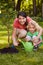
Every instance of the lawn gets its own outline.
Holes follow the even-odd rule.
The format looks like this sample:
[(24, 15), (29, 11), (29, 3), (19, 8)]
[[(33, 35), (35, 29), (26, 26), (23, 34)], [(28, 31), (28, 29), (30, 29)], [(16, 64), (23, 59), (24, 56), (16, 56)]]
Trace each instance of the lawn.
[(6, 53), (8, 54), (0, 54), (0, 65), (43, 65), (43, 48), (39, 49), (39, 50), (35, 52), (31, 52), (27, 53), (23, 50), (21, 50), (20, 48), (19, 53), (15, 54), (17, 53), (12, 54)]
[[(6, 53), (6, 54), (2, 54), (0, 53), (0, 65), (43, 65), (43, 45), (39, 48), (39, 50), (35, 52), (33, 51), (32, 52), (28, 52), (29, 53), (25, 52), (20, 46), (18, 46), (19, 53), (13, 53), (14, 54)], [(7, 47), (8, 44), (7, 39), (9, 37), (7, 36), (7, 31), (5, 30), (5, 28), (3, 30), (2, 27), (0, 26), (0, 48)], [(39, 23), (42, 26), (43, 25), (43, 22)], [(1, 25), (1, 24), (0, 25)], [(2, 30), (1, 29), (2, 29)]]

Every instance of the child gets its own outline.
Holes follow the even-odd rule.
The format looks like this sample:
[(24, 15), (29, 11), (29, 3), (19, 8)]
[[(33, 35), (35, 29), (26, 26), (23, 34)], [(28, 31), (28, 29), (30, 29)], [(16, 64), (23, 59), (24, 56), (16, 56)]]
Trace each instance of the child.
[(34, 46), (34, 50), (37, 50), (38, 46), (42, 41), (42, 39), (41, 35), (39, 39), (35, 41), (34, 39), (38, 36), (39, 32), (38, 33), (37, 29), (33, 23), (31, 23), (27, 25), (27, 30), (28, 30), (27, 34), (25, 38), (26, 41), (32, 41), (32, 42)]

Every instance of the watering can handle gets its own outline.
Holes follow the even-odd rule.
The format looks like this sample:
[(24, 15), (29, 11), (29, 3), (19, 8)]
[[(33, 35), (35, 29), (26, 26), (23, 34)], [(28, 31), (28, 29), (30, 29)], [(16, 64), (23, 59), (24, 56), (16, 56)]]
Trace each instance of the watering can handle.
[(21, 39), (18, 39), (19, 42), (24, 43)]

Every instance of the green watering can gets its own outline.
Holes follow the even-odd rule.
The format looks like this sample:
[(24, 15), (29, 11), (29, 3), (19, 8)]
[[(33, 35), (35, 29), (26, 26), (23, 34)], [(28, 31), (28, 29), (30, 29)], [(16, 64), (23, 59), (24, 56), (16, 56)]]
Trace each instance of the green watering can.
[(23, 40), (19, 39), (19, 41), (23, 44), (25, 51), (29, 52), (33, 50), (33, 47), (32, 42), (24, 42)]

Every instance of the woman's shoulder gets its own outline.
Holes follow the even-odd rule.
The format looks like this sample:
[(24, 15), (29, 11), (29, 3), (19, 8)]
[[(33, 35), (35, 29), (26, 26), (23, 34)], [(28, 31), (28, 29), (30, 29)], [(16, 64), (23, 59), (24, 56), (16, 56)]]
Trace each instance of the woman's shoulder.
[(16, 18), (15, 17), (14, 22), (19, 20), (17, 19), (19, 18)]
[(28, 15), (27, 18), (26, 18), (29, 23), (31, 20), (32, 20)]

